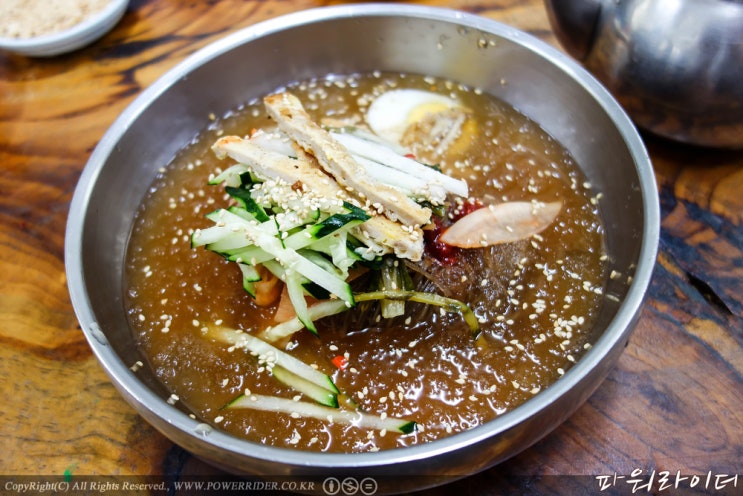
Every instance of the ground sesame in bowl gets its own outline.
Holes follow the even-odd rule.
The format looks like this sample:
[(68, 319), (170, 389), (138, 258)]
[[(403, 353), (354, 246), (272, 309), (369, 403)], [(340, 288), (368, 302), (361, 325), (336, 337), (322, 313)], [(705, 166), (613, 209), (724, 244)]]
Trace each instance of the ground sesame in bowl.
[(87, 45), (100, 38), (116, 25), (123, 15), (128, 5), (128, 0), (3, 0), (0, 4), (0, 49), (28, 56), (52, 56), (72, 51)]
[(68, 29), (103, 10), (103, 9), (111, 0), (5, 0), (0, 5), (0, 18), (4, 20), (0, 25), (0, 36), (12, 38), (30, 38), (52, 34)]

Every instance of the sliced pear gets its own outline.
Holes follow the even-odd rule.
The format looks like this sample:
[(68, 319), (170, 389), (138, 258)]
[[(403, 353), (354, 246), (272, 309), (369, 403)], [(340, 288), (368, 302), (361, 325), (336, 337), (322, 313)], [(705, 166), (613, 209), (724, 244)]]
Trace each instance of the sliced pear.
[(474, 211), (458, 220), (445, 231), (439, 239), (449, 245), (462, 248), (476, 248), (518, 241), (539, 233), (553, 223), (562, 208), (562, 202), (558, 201), (547, 203), (523, 201), (518, 201), (488, 206)]

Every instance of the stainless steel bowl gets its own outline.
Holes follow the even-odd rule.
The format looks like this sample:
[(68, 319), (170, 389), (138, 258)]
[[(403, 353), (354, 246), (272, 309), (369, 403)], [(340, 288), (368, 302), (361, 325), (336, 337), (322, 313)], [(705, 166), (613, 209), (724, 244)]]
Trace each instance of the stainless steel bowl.
[(696, 145), (727, 148), (743, 148), (743, 0), (545, 0), (550, 20), (558, 38), (567, 51), (580, 60), (615, 96), (639, 126), (661, 136)]
[[(531, 36), (491, 20), (451, 10), (390, 4), (333, 7), (310, 10), (263, 22), (210, 45), (168, 72), (135, 100), (105, 134), (85, 167), (74, 196), (67, 226), (65, 255), (70, 294), (83, 330), (96, 356), (125, 399), (147, 420), (171, 440), (203, 459), (235, 473), (314, 476), (333, 475), (396, 476), (394, 486), (379, 489), (381, 493), (407, 490), (478, 472), (510, 457), (536, 442), (565, 420), (595, 390), (620, 355), (635, 324), (654, 265), (659, 231), (659, 209), (651, 163), (632, 123), (606, 90), (574, 61)], [(592, 182), (603, 194), (602, 207), (610, 256), (615, 269), (627, 277), (610, 280), (593, 347), (561, 380), (518, 408), (485, 425), (429, 444), (374, 453), (352, 454), (309, 453), (251, 443), (214, 430), (206, 434), (202, 424), (166, 401), (169, 394), (148, 369), (132, 372), (128, 367), (142, 358), (133, 341), (123, 306), (122, 279), (125, 250), (134, 214), (156, 172), (205, 125), (210, 112), (219, 115), (252, 98), (264, 94), (289, 81), (330, 74), (373, 70), (402, 71), (449, 78), (490, 92), (523, 111), (569, 148)]]

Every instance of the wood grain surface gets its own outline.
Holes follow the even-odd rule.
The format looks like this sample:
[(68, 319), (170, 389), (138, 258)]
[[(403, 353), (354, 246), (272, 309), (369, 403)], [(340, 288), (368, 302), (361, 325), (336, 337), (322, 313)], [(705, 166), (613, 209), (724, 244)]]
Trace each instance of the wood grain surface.
[[(0, 475), (123, 475), (143, 478), (149, 475), (221, 475), (160, 435), (120, 398), (91, 352), (79, 328), (69, 300), (64, 271), (63, 249), (66, 218), (73, 191), (85, 162), (107, 128), (136, 95), (186, 56), (221, 36), (263, 20), (294, 11), (336, 3), (306, 0), (224, 1), (133, 0), (119, 26), (97, 43), (71, 54), (45, 60), (0, 53), (0, 361), (0, 380), (4, 393), (0, 408)], [(743, 152), (698, 149), (644, 136), (656, 171), (662, 214), (660, 250), (645, 309), (626, 350), (602, 386), (568, 421), (532, 448), (491, 470), (429, 492), (433, 494), (574, 494), (599, 492), (596, 476), (667, 470), (674, 474), (740, 474), (735, 489), (730, 484), (719, 494), (743, 494), (743, 157)], [(511, 24), (557, 46), (541, 0), (430, 1), (416, 3), (460, 9)]]

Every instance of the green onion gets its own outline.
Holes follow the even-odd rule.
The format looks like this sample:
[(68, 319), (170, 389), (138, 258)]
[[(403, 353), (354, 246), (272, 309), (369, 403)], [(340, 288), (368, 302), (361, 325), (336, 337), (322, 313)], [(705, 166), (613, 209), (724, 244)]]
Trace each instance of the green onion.
[(458, 300), (431, 293), (404, 290), (388, 291), (378, 291), (356, 294), (354, 296), (356, 302), (379, 300), (399, 300), (417, 302), (441, 307), (450, 312), (460, 313), (469, 327), (474, 337), (477, 336), (480, 330), (478, 320), (474, 313), (468, 305)]

